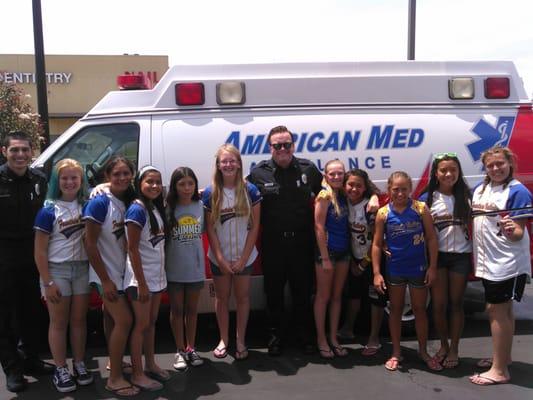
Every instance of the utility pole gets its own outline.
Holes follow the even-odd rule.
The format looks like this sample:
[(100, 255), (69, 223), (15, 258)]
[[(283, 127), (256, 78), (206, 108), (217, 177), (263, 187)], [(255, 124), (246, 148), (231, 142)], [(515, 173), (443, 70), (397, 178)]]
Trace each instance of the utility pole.
[(45, 64), (43, 37), (41, 5), (41, 0), (32, 0), (33, 17), (34, 39), (35, 62), (37, 97), (38, 111), (44, 131), (44, 140), (41, 144), (41, 151), (44, 151), (50, 143), (49, 124), (46, 78), (45, 71), (46, 71)]
[(416, 0), (409, 0), (408, 26), (408, 45), (407, 60), (415, 60), (415, 39), (416, 17)]

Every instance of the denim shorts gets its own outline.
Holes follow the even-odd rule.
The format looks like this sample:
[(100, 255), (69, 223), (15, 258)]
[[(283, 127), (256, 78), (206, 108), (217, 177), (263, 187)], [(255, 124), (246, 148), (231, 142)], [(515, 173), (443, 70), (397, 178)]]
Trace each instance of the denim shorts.
[(460, 253), (442, 252), (438, 252), (438, 260), (437, 265), (439, 269), (445, 268), (452, 272), (467, 276), (472, 270), (472, 253)]
[(396, 286), (408, 285), (413, 288), (426, 288), (425, 279), (425, 274), (420, 276), (413, 276), (391, 275), (393, 276), (387, 274), (386, 280), (389, 285)]
[[(218, 266), (211, 261), (210, 262), (212, 276), (220, 276), (224, 275), (219, 266)], [(251, 264), (247, 266), (240, 272), (235, 274), (233, 274), (238, 276), (243, 275), (251, 275), (252, 273), (253, 268), (253, 264)]]
[[(90, 293), (89, 278), (89, 268), (88, 261), (66, 261), (68, 262), (59, 263), (49, 262), (48, 264), (49, 274), (51, 279), (57, 286), (60, 289), (62, 296), (82, 295)], [(45, 295), (45, 291), (44, 282), (40, 279), (41, 292), (44, 297)]]
[(188, 291), (186, 292), (201, 290), (204, 286), (204, 281), (200, 281), (196, 282), (167, 282), (167, 291), (168, 293), (175, 292)]
[[(328, 250), (328, 255), (332, 263), (340, 262), (345, 261), (349, 261), (351, 258), (351, 254), (349, 249), (348, 249), (344, 251), (337, 251), (329, 249)], [(321, 259), (320, 253), (317, 248), (316, 252), (315, 261), (317, 264), (321, 264), (322, 260)]]

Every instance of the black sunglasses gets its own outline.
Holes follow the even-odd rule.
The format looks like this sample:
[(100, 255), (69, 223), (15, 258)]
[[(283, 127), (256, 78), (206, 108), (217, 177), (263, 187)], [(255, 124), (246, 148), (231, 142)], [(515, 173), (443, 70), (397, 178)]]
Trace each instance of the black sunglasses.
[(275, 143), (270, 145), (277, 151), (281, 150), (281, 148), (284, 148), (285, 150), (289, 150), (293, 144), (293, 142), (286, 142), (282, 143)]

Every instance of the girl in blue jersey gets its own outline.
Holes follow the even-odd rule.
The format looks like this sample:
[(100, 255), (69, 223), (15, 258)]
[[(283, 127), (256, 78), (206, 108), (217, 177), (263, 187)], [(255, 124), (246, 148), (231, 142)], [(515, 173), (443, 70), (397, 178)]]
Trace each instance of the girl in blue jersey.
[[(342, 292), (347, 275), (350, 257), (350, 238), (348, 230), (348, 207), (346, 198), (343, 192), (345, 169), (342, 162), (336, 159), (326, 163), (324, 170), (323, 190), (317, 195), (315, 202), (315, 230), (318, 249), (315, 266), (317, 289), (314, 304), (314, 312), (317, 335), (317, 342), (319, 353), (322, 358), (330, 359), (336, 356), (343, 357), (348, 354), (347, 350), (338, 343), (337, 334), (341, 308)], [(329, 343), (326, 335), (325, 326), (326, 313), (329, 307)]]
[[(152, 391), (162, 389), (163, 385), (158, 381), (167, 381), (170, 377), (169, 372), (159, 367), (155, 360), (155, 325), (158, 315), (162, 292), (166, 289), (167, 284), (165, 268), (165, 233), (164, 210), (161, 173), (154, 166), (145, 166), (138, 171), (134, 180), (136, 198), (128, 208), (125, 215), (126, 233), (128, 253), (124, 282), (125, 290), (133, 310), (135, 323), (130, 336), (130, 347), (132, 366), (131, 383), (145, 390)], [(143, 370), (142, 356), (144, 351), (145, 359), (145, 369)]]
[(248, 355), (245, 338), (250, 306), (249, 289), (253, 263), (258, 253), (255, 245), (259, 229), (261, 194), (255, 186), (244, 181), (242, 171), (242, 160), (238, 149), (230, 144), (223, 144), (216, 153), (216, 162), (212, 185), (205, 189), (202, 200), (206, 210), (206, 223), (210, 247), (208, 252), (215, 288), (215, 307), (220, 336), (220, 340), (213, 353), (216, 358), (224, 358), (227, 354), (229, 322), (229, 302), (232, 286), (234, 291), (236, 303), (236, 320), (237, 330), (235, 359), (244, 360)]
[[(76, 385), (87, 385), (93, 382), (92, 374), (87, 371), (84, 362), (86, 339), (86, 317), (90, 292), (88, 266), (88, 261), (82, 240), (84, 225), (82, 221), (82, 208), (86, 200), (83, 169), (77, 161), (70, 159), (63, 159), (55, 166), (51, 178), (47, 201), (37, 215), (35, 223), (35, 260), (41, 279), (42, 292), (47, 301), (47, 308), (50, 316), (49, 333), (49, 344), (56, 368), (53, 378), (54, 385), (59, 392), (69, 392), (76, 389)], [(66, 334), (70, 321), (70, 338), (73, 356), (73, 368), (75, 383), (66, 362)]]
[(108, 160), (103, 168), (105, 177), (109, 184), (104, 188), (102, 193), (90, 199), (84, 212), (84, 219), (86, 223), (86, 249), (91, 267), (90, 272), (90, 282), (96, 286), (102, 298), (104, 306), (104, 329), (108, 345), (110, 374), (105, 389), (119, 396), (132, 396), (139, 393), (139, 388), (132, 385), (124, 378), (122, 359), (132, 323), (132, 316), (130, 307), (124, 295), (124, 277), (126, 266), (126, 245), (124, 223), (125, 212), (135, 195), (131, 182), (133, 177), (135, 168), (131, 161), (119, 155), (115, 155)]
[[(431, 169), (429, 184), (424, 190), (419, 200), (426, 203), (432, 216), (439, 247), (437, 266), (437, 278), (431, 289), (434, 325), (441, 342), (441, 347), (433, 357), (446, 368), (456, 368), (459, 363), (458, 353), (459, 349), (459, 343), (464, 323), (463, 299), (468, 275), (472, 270), (471, 256), (472, 246), (467, 226), (470, 221), (471, 208), (470, 203), (471, 193), (464, 179), (460, 162), (455, 153), (437, 153), (434, 158)], [(449, 303), (449, 325), (447, 309)]]
[(178, 370), (185, 370), (188, 363), (193, 366), (201, 366), (204, 362), (195, 349), (198, 307), (199, 297), (205, 281), (205, 260), (202, 236), (205, 224), (203, 204), (199, 194), (197, 177), (189, 167), (179, 167), (172, 173), (167, 198), (166, 217), (169, 230), (166, 246), (166, 269), (168, 284), (168, 292), (171, 308), (170, 321), (175, 340), (177, 350), (175, 355), (173, 367)]
[[(481, 159), (486, 171), (484, 182), (475, 189), (472, 200), (475, 277), (481, 278), (485, 291), (485, 297), (491, 330), (493, 346), (492, 358), (481, 360), (477, 366), (490, 368), (486, 372), (469, 377), (471, 382), (478, 385), (489, 385), (506, 383), (510, 381), (509, 365), (511, 364), (511, 354), (515, 323), (513, 312), (513, 300), (520, 301), (523, 293), (527, 276), (531, 274), (530, 239), (526, 226), (528, 219), (532, 217), (532, 195), (526, 187), (512, 176), (517, 166), (513, 153), (506, 147), (494, 147), (483, 153)], [(492, 210), (492, 214), (483, 214)], [(520, 208), (529, 208), (524, 210), (516, 210)]]
[[(385, 368), (391, 371), (397, 370), (402, 360), (400, 343), (401, 335), (401, 320), (406, 288), (408, 284), (413, 310), (420, 357), (432, 371), (442, 370), (442, 366), (427, 353), (428, 322), (426, 312), (426, 303), (428, 292), (436, 277), (436, 266), (438, 247), (431, 216), (426, 204), (411, 199), (412, 181), (408, 174), (402, 171), (396, 171), (388, 179), (389, 204), (379, 209), (376, 217), (374, 237), (372, 247), (372, 263), (374, 275), (374, 286), (379, 293), (383, 294), (386, 288), (388, 292), (391, 311), (389, 327), (393, 350), (392, 354), (385, 364)], [(386, 281), (380, 270), (380, 261), (385, 245), (390, 256), (386, 259)], [(429, 266), (426, 257), (426, 245), (429, 256)]]

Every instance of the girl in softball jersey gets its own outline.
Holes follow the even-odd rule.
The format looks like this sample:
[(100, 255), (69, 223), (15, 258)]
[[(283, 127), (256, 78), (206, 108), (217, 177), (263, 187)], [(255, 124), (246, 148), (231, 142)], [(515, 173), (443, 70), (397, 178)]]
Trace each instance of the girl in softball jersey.
[[(133, 372), (131, 382), (142, 389), (150, 391), (162, 389), (163, 385), (158, 381), (167, 381), (170, 377), (169, 372), (159, 367), (155, 361), (155, 324), (157, 319), (162, 292), (166, 289), (167, 283), (164, 266), (165, 260), (164, 248), (165, 244), (165, 231), (161, 173), (154, 166), (144, 166), (136, 175), (134, 182), (135, 192), (137, 197), (127, 209), (125, 219), (128, 250), (127, 267), (125, 272), (124, 285), (134, 313), (135, 321), (130, 340), (130, 348)], [(144, 371), (142, 359), (143, 350), (146, 364)]]
[[(514, 156), (507, 147), (494, 147), (483, 153), (481, 159), (486, 171), (484, 182), (475, 189), (472, 202), (473, 216), (473, 233), (475, 275), (482, 279), (492, 336), (493, 348), (492, 358), (481, 360), (477, 365), (489, 367), (489, 371), (469, 377), (472, 383), (480, 385), (487, 385), (507, 383), (511, 380), (508, 367), (511, 362), (511, 352), (515, 325), (512, 300), (520, 301), (523, 293), (526, 279), (531, 272), (530, 253), (530, 241), (526, 226), (527, 220), (533, 216), (530, 210), (516, 210), (517, 208), (532, 207), (532, 196), (528, 189), (512, 176), (516, 167)], [(494, 210), (497, 213), (486, 213)]]
[[(70, 159), (63, 159), (56, 165), (52, 174), (47, 201), (37, 215), (35, 223), (35, 260), (41, 279), (42, 292), (47, 302), (47, 308), (50, 316), (49, 335), (49, 343), (56, 367), (53, 379), (54, 385), (59, 392), (69, 392), (76, 389), (76, 385), (87, 385), (93, 382), (93, 377), (86, 368), (84, 362), (86, 339), (86, 317), (90, 293), (88, 266), (88, 261), (82, 238), (84, 226), (82, 219), (82, 208), (86, 200), (83, 169), (77, 161)], [(66, 337), (70, 321), (70, 339), (73, 355), (73, 368), (75, 383), (66, 363)]]

